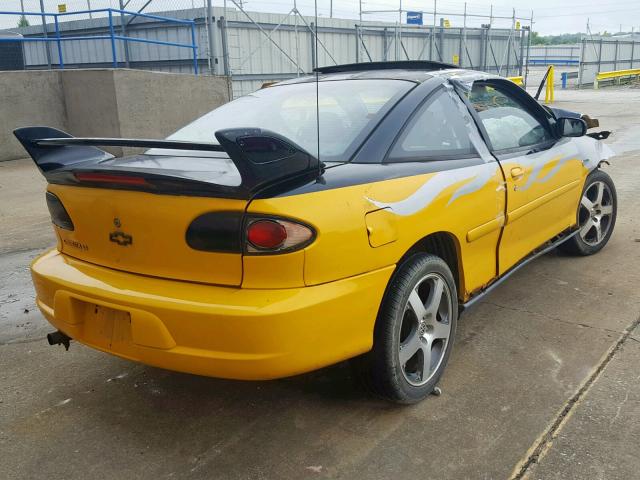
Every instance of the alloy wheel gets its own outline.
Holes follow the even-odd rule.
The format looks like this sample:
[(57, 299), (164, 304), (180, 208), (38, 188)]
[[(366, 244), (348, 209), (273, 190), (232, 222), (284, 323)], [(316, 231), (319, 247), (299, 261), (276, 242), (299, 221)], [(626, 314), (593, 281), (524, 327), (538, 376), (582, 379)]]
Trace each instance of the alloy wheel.
[(403, 318), (401, 326), (398, 354), (403, 375), (407, 382), (413, 386), (421, 386), (428, 382), (434, 375), (443, 360), (451, 334), (451, 318), (453, 309), (451, 293), (447, 284), (443, 277), (436, 273), (429, 273), (420, 279), (412, 290), (404, 309)]
[(587, 244), (593, 246), (598, 245), (606, 237), (612, 222), (613, 208), (613, 196), (608, 185), (601, 181), (596, 181), (590, 185), (584, 192), (581, 200), (579, 213), (580, 237)]

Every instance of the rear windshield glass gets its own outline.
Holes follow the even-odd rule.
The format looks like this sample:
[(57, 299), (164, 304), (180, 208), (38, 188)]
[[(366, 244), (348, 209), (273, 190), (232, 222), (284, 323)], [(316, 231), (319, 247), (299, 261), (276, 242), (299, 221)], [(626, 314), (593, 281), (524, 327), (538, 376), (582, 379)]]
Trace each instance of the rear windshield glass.
[[(320, 159), (345, 161), (352, 148), (357, 147), (388, 109), (405, 93), (413, 87), (415, 83), (398, 80), (340, 80), (338, 81), (311, 82), (269, 87), (239, 98), (216, 109), (169, 136), (170, 140), (218, 143), (214, 135), (217, 130), (240, 127), (247, 127), (267, 129), (289, 138), (314, 156), (318, 154), (318, 120), (320, 140)], [(152, 153), (162, 154), (162, 150), (154, 149)], [(316, 85), (318, 85), (318, 102), (316, 95)], [(319, 114), (315, 109), (319, 103)]]

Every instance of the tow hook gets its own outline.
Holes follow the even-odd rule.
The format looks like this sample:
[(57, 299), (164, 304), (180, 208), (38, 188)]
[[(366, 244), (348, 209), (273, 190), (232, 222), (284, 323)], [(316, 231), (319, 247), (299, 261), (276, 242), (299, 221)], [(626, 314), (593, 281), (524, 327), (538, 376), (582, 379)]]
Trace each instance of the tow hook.
[(47, 334), (47, 340), (50, 345), (60, 345), (60, 344), (64, 345), (66, 351), (70, 350), (69, 349), (71, 338), (62, 332), (61, 331), (58, 331)]

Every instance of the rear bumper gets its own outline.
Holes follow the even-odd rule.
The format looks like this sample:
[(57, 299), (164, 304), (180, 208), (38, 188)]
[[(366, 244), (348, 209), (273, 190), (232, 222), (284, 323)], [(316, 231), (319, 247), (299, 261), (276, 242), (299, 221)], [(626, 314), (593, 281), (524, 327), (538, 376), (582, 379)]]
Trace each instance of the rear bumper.
[(368, 351), (372, 345), (374, 323), (384, 290), (393, 271), (393, 266), (346, 279), (311, 287), (266, 290), (224, 287), (161, 279), (122, 272), (76, 260), (53, 250), (36, 259), (32, 265), (32, 275), (37, 295), (37, 304), (49, 322), (74, 339), (91, 347), (132, 360), (167, 369), (223, 378), (246, 379), (267, 379), (288, 376), (320, 368)]

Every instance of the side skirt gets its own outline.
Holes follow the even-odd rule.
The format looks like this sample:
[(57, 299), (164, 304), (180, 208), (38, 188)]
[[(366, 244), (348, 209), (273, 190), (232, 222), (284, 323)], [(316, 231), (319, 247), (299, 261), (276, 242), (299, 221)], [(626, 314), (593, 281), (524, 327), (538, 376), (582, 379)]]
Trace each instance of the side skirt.
[(535, 251), (530, 254), (510, 269), (488, 286), (476, 294), (469, 300), (460, 306), (460, 312), (462, 313), (477, 303), (501, 284), (514, 273), (535, 259), (547, 253), (579, 233), (579, 230), (574, 230), (560, 235)]

